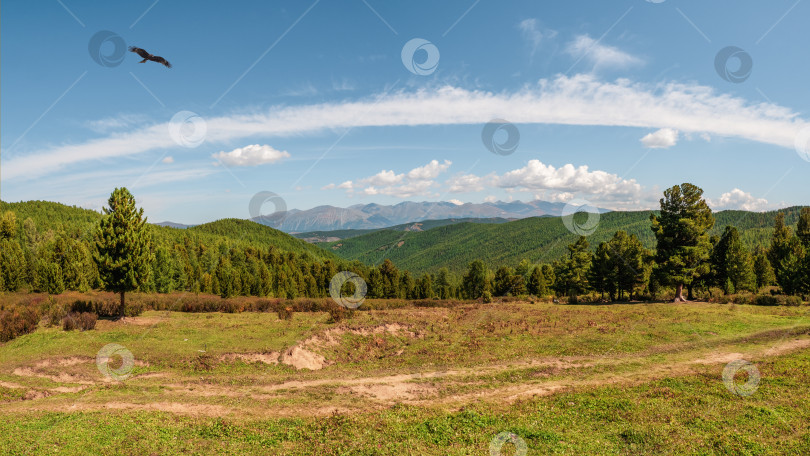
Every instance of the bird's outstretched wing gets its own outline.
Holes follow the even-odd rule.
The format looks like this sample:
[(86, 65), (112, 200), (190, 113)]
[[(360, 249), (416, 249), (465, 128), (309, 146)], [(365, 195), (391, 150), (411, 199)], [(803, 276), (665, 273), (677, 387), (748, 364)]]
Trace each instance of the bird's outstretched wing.
[(130, 46), (128, 50), (137, 54), (141, 57), (146, 59), (150, 59), (153, 56), (143, 49), (138, 47)]
[(172, 66), (167, 60), (162, 57), (158, 56), (153, 56), (150, 60), (154, 61), (162, 64), (169, 68), (173, 67)]

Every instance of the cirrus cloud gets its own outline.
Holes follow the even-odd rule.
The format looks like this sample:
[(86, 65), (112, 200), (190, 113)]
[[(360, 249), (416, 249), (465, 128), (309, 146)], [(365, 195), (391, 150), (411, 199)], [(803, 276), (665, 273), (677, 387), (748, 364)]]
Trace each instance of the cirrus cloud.
[(602, 67), (625, 67), (633, 65), (638, 65), (644, 63), (641, 59), (623, 51), (615, 47), (603, 44), (599, 41), (592, 38), (586, 34), (577, 36), (574, 40), (570, 42), (566, 48), (566, 52), (575, 57), (581, 59), (586, 59), (594, 65), (594, 69)]
[[(207, 130), (205, 144), (220, 144), (251, 137), (286, 137), (344, 128), (437, 125), (484, 124), (505, 111), (510, 113), (510, 121), (516, 124), (524, 123), (678, 129), (682, 133), (708, 134), (721, 137), (734, 137), (793, 149), (797, 134), (810, 124), (791, 109), (769, 103), (749, 103), (745, 99), (716, 93), (712, 87), (678, 83), (644, 84), (622, 79), (612, 82), (601, 81), (593, 75), (574, 75), (541, 80), (536, 85), (513, 92), (497, 93), (446, 86), (438, 89), (421, 89), (414, 92), (403, 91), (362, 100), (294, 106), (277, 106), (262, 112), (206, 118)], [(4, 162), (2, 169), (3, 179), (33, 179), (72, 164), (101, 159), (134, 155), (157, 149), (178, 148), (168, 131), (168, 121), (79, 143), (62, 145), (10, 156)]]

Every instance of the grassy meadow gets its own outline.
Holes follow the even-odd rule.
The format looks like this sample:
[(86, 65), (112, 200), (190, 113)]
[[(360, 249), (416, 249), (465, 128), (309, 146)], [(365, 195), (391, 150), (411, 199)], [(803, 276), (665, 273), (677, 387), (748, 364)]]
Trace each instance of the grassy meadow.
[[(442, 302), (442, 307), (384, 306), (370, 301), (370, 307), (336, 323), (327, 312), (294, 312), (288, 318), (275, 312), (199, 313), (149, 311), (121, 322), (101, 319), (92, 331), (70, 331), (44, 326), (0, 346), (0, 454), (489, 454), (492, 438), (505, 431), (520, 436), (530, 454), (805, 454), (810, 450), (810, 320), (807, 307), (771, 307), (710, 303), (581, 305), (513, 301), (496, 303)], [(722, 377), (725, 366), (738, 358), (752, 362), (761, 375), (753, 395), (741, 396), (728, 389)], [(126, 375), (119, 381), (102, 374), (97, 365), (97, 353), (108, 344), (119, 344), (133, 355), (129, 366), (123, 357), (110, 357), (107, 368)], [(516, 454), (516, 448), (507, 442), (500, 454)], [(740, 385), (748, 380), (742, 370), (734, 379)]]

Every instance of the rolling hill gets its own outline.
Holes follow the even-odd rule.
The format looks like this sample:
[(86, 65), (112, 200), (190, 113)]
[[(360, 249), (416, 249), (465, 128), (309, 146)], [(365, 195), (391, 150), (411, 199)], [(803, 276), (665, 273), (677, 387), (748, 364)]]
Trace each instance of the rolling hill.
[[(516, 265), (523, 257), (534, 262), (550, 262), (563, 256), (567, 245), (575, 241), (577, 236), (567, 230), (559, 217), (533, 217), (500, 224), (463, 223), (441, 226), (423, 232), (384, 230), (379, 230), (360, 236), (320, 245), (332, 250), (344, 259), (359, 260), (367, 264), (379, 264), (386, 258), (390, 259), (400, 268), (409, 270), (414, 273), (433, 272), (444, 266), (456, 273), (464, 271), (468, 264), (475, 259), (483, 259), (491, 269), (501, 265)], [(602, 214), (596, 231), (588, 238), (592, 248), (611, 237), (616, 231), (621, 230), (637, 235), (647, 248), (654, 248), (655, 240), (650, 228), (650, 211), (612, 212)], [(741, 211), (723, 211), (715, 213), (716, 221), (712, 234), (720, 234), (726, 225), (734, 225), (739, 229), (744, 243), (750, 247), (769, 244), (775, 212), (760, 213)], [(782, 210), (786, 213), (786, 222), (793, 225), (797, 222), (800, 208), (795, 207)], [(577, 214), (584, 219), (587, 214)]]
[[(339, 262), (340, 258), (329, 250), (325, 250), (278, 230), (248, 220), (234, 219), (223, 219), (217, 221), (184, 228), (177, 228), (152, 224), (153, 234), (157, 240), (170, 240), (181, 244), (184, 237), (196, 237), (213, 246), (218, 241), (227, 240), (234, 244), (261, 246), (273, 245), (282, 252), (293, 252), (300, 255), (305, 254), (322, 261), (328, 259)], [(101, 213), (92, 210), (46, 201), (28, 201), (12, 203), (0, 202), (0, 212), (9, 210), (15, 213), (22, 234), (25, 220), (30, 218), (37, 232), (44, 233), (50, 230), (57, 232), (65, 232), (71, 237), (87, 240), (91, 239), (93, 231), (101, 218)]]
[(353, 229), (326, 231), (317, 231), (291, 234), (295, 237), (312, 243), (333, 242), (343, 239), (347, 239), (378, 231), (382, 229), (405, 232), (406, 231), (424, 231), (438, 227), (448, 225), (468, 222), (473, 223), (482, 223), (497, 224), (510, 222), (510, 220), (502, 218), (463, 218), (459, 219), (426, 220), (419, 222), (408, 223), (379, 229)]

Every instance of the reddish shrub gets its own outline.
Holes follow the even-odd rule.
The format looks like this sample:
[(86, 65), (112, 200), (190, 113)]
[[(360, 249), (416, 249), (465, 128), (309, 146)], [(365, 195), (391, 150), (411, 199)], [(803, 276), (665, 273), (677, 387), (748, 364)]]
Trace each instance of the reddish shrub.
[(83, 331), (90, 330), (94, 330), (98, 316), (94, 313), (88, 312), (84, 312), (78, 315), (78, 324), (79, 328)]
[(36, 330), (40, 319), (40, 316), (36, 305), (20, 304), (11, 309), (7, 309), (0, 311), (0, 342), (5, 342), (13, 339), (18, 336), (30, 333)]
[(78, 326), (78, 322), (77, 320), (78, 314), (71, 312), (64, 316), (62, 320), (62, 327), (64, 331), (70, 331), (75, 330)]

